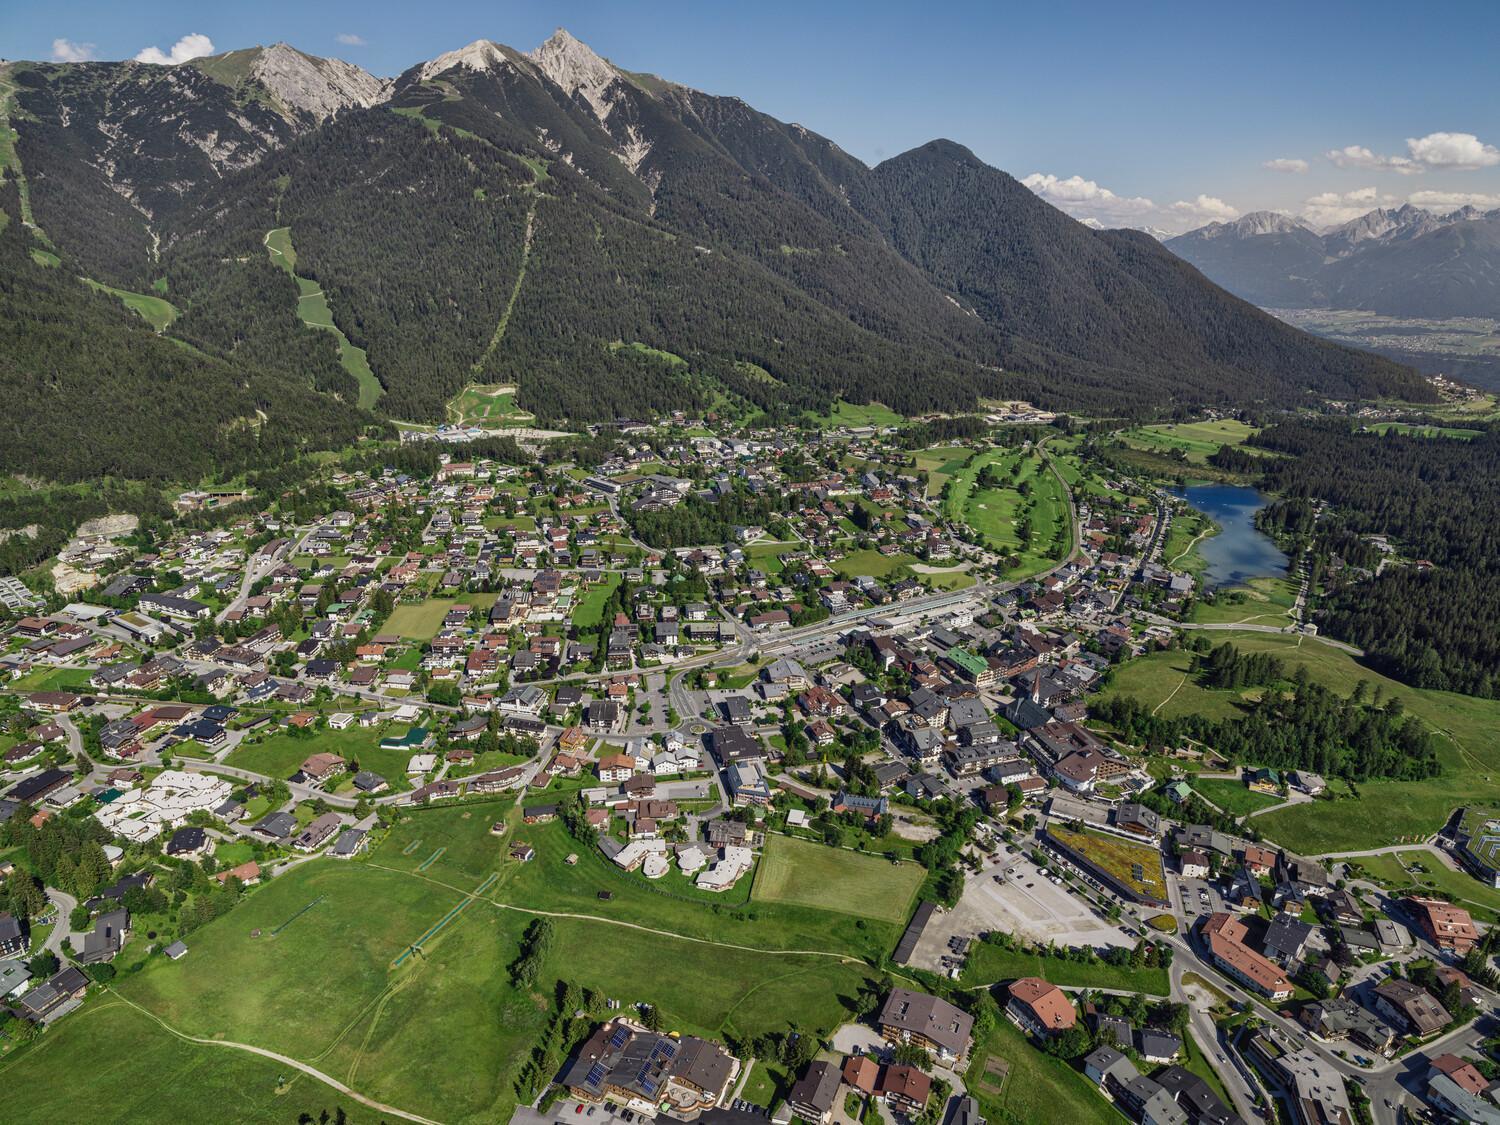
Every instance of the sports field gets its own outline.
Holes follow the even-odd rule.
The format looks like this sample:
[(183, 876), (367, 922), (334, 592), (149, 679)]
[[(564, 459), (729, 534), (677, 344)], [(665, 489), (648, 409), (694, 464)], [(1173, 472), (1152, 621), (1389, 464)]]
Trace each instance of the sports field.
[(906, 863), (894, 864), (882, 858), (779, 835), (770, 835), (752, 892), (752, 900), (805, 905), (899, 923), (906, 919), (912, 899), (926, 874), (917, 864)]

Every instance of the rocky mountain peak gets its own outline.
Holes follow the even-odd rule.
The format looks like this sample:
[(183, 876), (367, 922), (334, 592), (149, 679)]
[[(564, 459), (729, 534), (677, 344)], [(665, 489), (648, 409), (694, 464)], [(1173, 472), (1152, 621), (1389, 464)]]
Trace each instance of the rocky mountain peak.
[(462, 67), (478, 72), (491, 72), (503, 69), (512, 65), (503, 48), (492, 40), (480, 39), (456, 50), (445, 53), (421, 65), (418, 72), (420, 82), (455, 68)]
[(357, 66), (337, 59), (310, 56), (283, 42), (279, 42), (261, 50), (250, 68), (249, 75), (286, 106), (309, 114), (321, 122), (346, 109), (377, 104), (387, 96), (388, 84)]
[(599, 120), (607, 118), (614, 104), (606, 95), (606, 91), (620, 76), (620, 72), (610, 63), (562, 28), (558, 28), (551, 37), (535, 50), (528, 53), (528, 57), (545, 75), (569, 94), (581, 97), (592, 109)]

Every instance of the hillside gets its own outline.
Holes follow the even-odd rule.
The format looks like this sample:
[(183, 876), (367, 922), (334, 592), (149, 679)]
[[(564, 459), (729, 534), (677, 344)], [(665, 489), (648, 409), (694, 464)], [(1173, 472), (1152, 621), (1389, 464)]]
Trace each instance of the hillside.
[(878, 400), (904, 413), (972, 408), (983, 397), (1025, 397), (1067, 411), (1145, 414), (1179, 405), (1427, 393), (1409, 369), (1317, 341), (1232, 298), (1144, 238), (1088, 230), (957, 145), (937, 141), (870, 169), (826, 139), (727, 99), (621, 69), (562, 31), (529, 54), (484, 39), (414, 67), (390, 82), (277, 44), (162, 68), (135, 64), (14, 64), (9, 114), (39, 236), (90, 279), (133, 290), (167, 292), (181, 313), (164, 331), (223, 361), (253, 366), (345, 404), (358, 396), (331, 340), (295, 317), (296, 281), (267, 259), (268, 231), (289, 227), (301, 279), (320, 288), (334, 323), (367, 356), (390, 417), (432, 421), (468, 381), (518, 383), (518, 405), (547, 423), (578, 424), (673, 408), (700, 408), (725, 395), (775, 413)]

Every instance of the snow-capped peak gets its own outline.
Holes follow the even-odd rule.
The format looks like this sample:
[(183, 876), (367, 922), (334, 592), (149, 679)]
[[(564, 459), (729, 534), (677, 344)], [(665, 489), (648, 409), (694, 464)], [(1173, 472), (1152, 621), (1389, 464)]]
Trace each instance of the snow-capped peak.
[(499, 45), (490, 40), (480, 39), (454, 51), (448, 52), (422, 64), (418, 77), (424, 81), (454, 68), (462, 67), (479, 72), (489, 72), (499, 70), (511, 65), (504, 52)]
[(578, 95), (587, 102), (602, 122), (609, 114), (614, 104), (605, 97), (605, 92), (619, 77), (619, 71), (585, 44), (575, 38), (564, 29), (558, 28), (550, 38), (528, 56), (547, 77), (571, 95)]

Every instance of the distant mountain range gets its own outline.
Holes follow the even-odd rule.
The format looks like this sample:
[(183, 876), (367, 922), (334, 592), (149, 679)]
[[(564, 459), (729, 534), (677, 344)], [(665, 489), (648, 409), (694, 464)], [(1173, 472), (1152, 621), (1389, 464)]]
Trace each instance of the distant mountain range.
[[(133, 63), (7, 63), (5, 116), (17, 135), (1, 187), (0, 316), (47, 327), (51, 358), (65, 351), (70, 318), (92, 332), (60, 379), (38, 353), (39, 327), (0, 341), (0, 390), (21, 407), (9, 420), (20, 443), (0, 440), (0, 467), (68, 473), (173, 474), (183, 469), (137, 436), (128, 457), (112, 423), (112, 400), (127, 397), (149, 436), (152, 408), (174, 425), (186, 387), (127, 383), (133, 349), (167, 347), (227, 379), (204, 437), (252, 460), (257, 443), (278, 451), (377, 421), (356, 407), (357, 385), (332, 334), (303, 327), (297, 289), (318, 292), (350, 346), (363, 350), (381, 389), (378, 414), (431, 421), (467, 382), (518, 383), (518, 404), (548, 423), (571, 425), (729, 401), (779, 414), (876, 399), (906, 413), (973, 408), (985, 396), (1024, 398), (1059, 409), (1140, 415), (1176, 405), (1258, 403), (1432, 393), (1410, 368), (1305, 335), (1220, 289), (1143, 232), (1089, 230), (956, 143), (937, 140), (870, 168), (826, 139), (743, 103), (616, 67), (562, 30), (531, 53), (483, 39), (386, 79), (279, 44), (162, 67)], [(118, 313), (112, 298), (57, 280), (77, 278), (170, 301), (177, 314), (158, 337)], [(270, 231), (288, 251), (268, 254)], [(45, 402), (49, 422), (28, 413)]]
[(1211, 224), (1166, 241), (1164, 245), (1214, 281), (1247, 300), (1265, 307), (1354, 309), (1407, 318), (1500, 317), (1500, 209), (1484, 212), (1470, 206), (1442, 215), (1408, 204), (1396, 209), (1378, 209), (1320, 234), (1296, 219), (1270, 212), (1254, 212), (1231, 222)]

